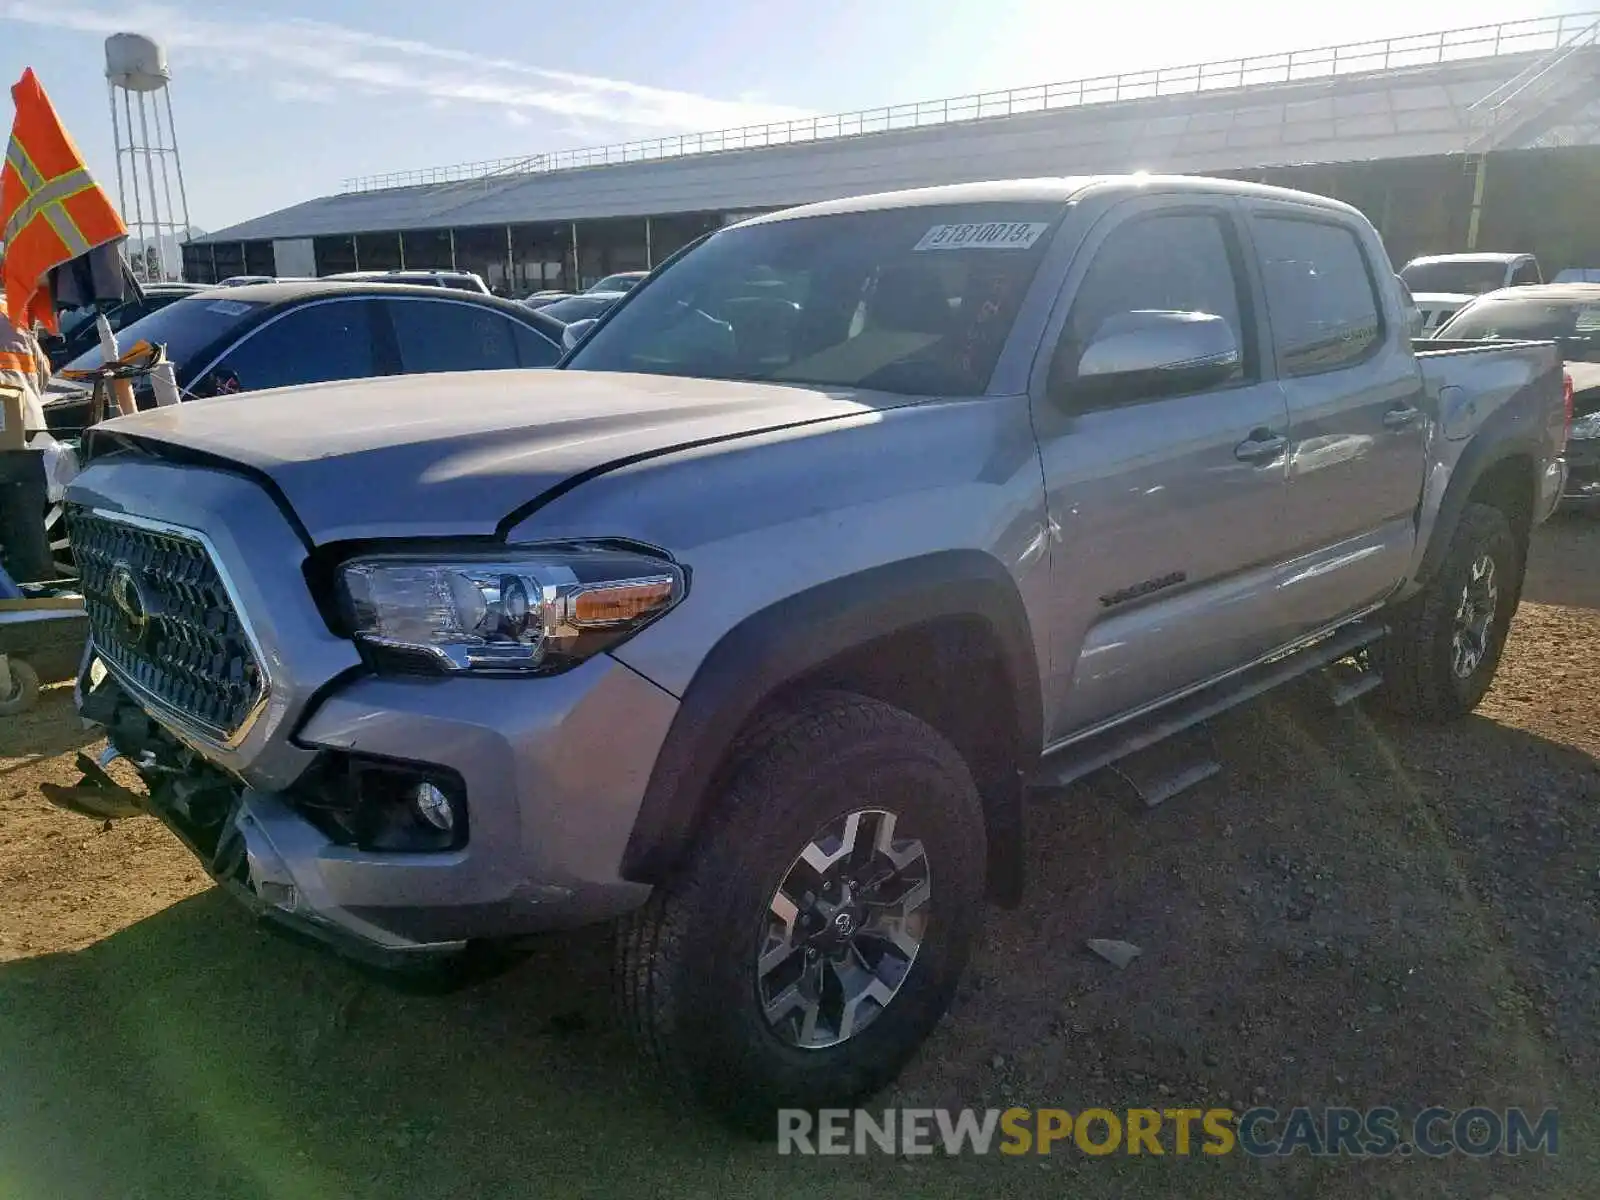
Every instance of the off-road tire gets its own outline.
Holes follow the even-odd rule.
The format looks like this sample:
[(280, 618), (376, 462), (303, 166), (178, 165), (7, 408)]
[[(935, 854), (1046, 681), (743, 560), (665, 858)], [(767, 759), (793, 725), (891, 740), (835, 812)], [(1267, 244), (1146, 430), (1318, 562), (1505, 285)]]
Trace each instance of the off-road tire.
[(12, 685), (11, 696), (0, 697), (0, 716), (10, 716), (20, 714), (32, 708), (37, 701), (39, 692), (39, 679), (33, 667), (22, 659), (10, 658), (9, 663)]
[[(1390, 634), (1376, 646), (1375, 660), (1384, 682), (1379, 694), (1388, 706), (1409, 716), (1430, 721), (1446, 721), (1466, 715), (1476, 707), (1492, 683), (1520, 595), (1525, 563), (1508, 520), (1498, 508), (1471, 502), (1464, 508), (1439, 567), (1420, 592), (1389, 612)], [(1497, 598), (1486, 649), (1475, 669), (1463, 679), (1452, 666), (1452, 653), (1457, 611), (1474, 563), (1486, 554), (1493, 560), (1497, 582)]]
[[(850, 1105), (890, 1083), (939, 1021), (950, 1001), (983, 917), (986, 845), (981, 802), (966, 764), (949, 742), (921, 720), (887, 704), (853, 694), (826, 691), (770, 716), (735, 750), (736, 760), (682, 869), (619, 927), (615, 963), (616, 996), (625, 1022), (667, 1078), (746, 1129), (772, 1135), (775, 1109)], [(796, 857), (828, 822), (871, 805), (896, 814), (898, 830), (924, 845), (930, 889), (928, 925), (915, 959), (893, 999), (859, 1033), (827, 1049), (799, 1048), (780, 1039), (759, 1006), (756, 953), (769, 901)]]

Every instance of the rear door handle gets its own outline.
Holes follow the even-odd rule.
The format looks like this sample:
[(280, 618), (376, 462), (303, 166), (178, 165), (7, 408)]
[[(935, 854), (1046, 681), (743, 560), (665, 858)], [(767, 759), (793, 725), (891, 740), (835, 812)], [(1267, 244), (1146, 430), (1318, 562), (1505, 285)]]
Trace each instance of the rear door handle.
[(1273, 433), (1269, 430), (1263, 428), (1253, 430), (1248, 438), (1237, 445), (1235, 449), (1235, 457), (1241, 461), (1257, 464), (1268, 462), (1280, 456), (1288, 445), (1288, 440), (1285, 436)]
[(1383, 416), (1382, 422), (1386, 429), (1399, 430), (1407, 429), (1418, 421), (1423, 415), (1421, 409), (1407, 405), (1402, 405), (1386, 411)]

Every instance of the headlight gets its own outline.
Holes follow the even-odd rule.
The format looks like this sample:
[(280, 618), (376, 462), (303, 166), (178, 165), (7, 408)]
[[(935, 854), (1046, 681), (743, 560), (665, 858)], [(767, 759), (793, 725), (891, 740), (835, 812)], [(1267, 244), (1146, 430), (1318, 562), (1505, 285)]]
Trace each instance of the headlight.
[(352, 559), (340, 569), (342, 600), (354, 636), (377, 660), (401, 667), (457, 671), (555, 673), (623, 640), (676, 604), (686, 592), (685, 570), (665, 557), (600, 545), (564, 545), (548, 547), (508, 548), (496, 554), (420, 556), (388, 555)]
[(1600, 438), (1600, 410), (1575, 418), (1572, 423), (1569, 430), (1569, 439), (1589, 439)]

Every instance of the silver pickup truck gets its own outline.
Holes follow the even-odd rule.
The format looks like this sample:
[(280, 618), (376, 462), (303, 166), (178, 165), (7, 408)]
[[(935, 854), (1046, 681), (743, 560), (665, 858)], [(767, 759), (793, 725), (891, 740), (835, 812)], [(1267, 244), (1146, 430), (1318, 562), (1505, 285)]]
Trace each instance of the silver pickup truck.
[[(982, 923), (985, 899), (1014, 903), (1022, 884), (1027, 796), (1155, 749), (1219, 711), (1296, 676), (1335, 668), (1341, 696), (1377, 689), (1394, 707), (1430, 720), (1468, 713), (1489, 687), (1522, 585), (1528, 536), (1562, 494), (1566, 430), (1561, 365), (1549, 342), (1413, 348), (1396, 279), (1375, 231), (1355, 209), (1310, 195), (1218, 180), (1145, 177), (1010, 181), (859, 198), (768, 215), (715, 233), (656, 272), (605, 316), (554, 371), (418, 376), (284, 389), (271, 405), (207, 399), (97, 427), (68, 499), (92, 633), (79, 704), (144, 778), (148, 794), (117, 791), (97, 769), (53, 798), (88, 813), (148, 809), (178, 831), (217, 879), (264, 916), (361, 955), (401, 964), (554, 927), (618, 918), (617, 995), (647, 1050), (700, 1095), (739, 1113), (848, 1102), (890, 1081), (942, 1015)], [(1156, 800), (1202, 773), (1190, 762), (1149, 786)]]

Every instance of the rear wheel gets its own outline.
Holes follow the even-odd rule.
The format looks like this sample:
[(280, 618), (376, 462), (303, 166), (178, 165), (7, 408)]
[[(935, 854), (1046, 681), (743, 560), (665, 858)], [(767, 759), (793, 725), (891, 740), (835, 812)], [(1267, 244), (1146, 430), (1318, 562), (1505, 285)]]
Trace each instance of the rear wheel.
[(1391, 634), (1377, 647), (1385, 700), (1398, 710), (1427, 719), (1441, 720), (1462, 716), (1475, 708), (1491, 685), (1520, 595), (1523, 561), (1506, 516), (1497, 508), (1475, 503), (1465, 507), (1439, 569), (1421, 592), (1400, 606), (1391, 617)]
[(618, 986), (624, 1013), (648, 1052), (677, 1080), (745, 1125), (769, 1130), (772, 1110), (849, 1104), (888, 1084), (940, 1019), (951, 997), (983, 914), (985, 842), (981, 805), (965, 763), (945, 739), (921, 721), (889, 705), (849, 694), (820, 694), (765, 725), (742, 754), (690, 864), (623, 925), (619, 935)]

